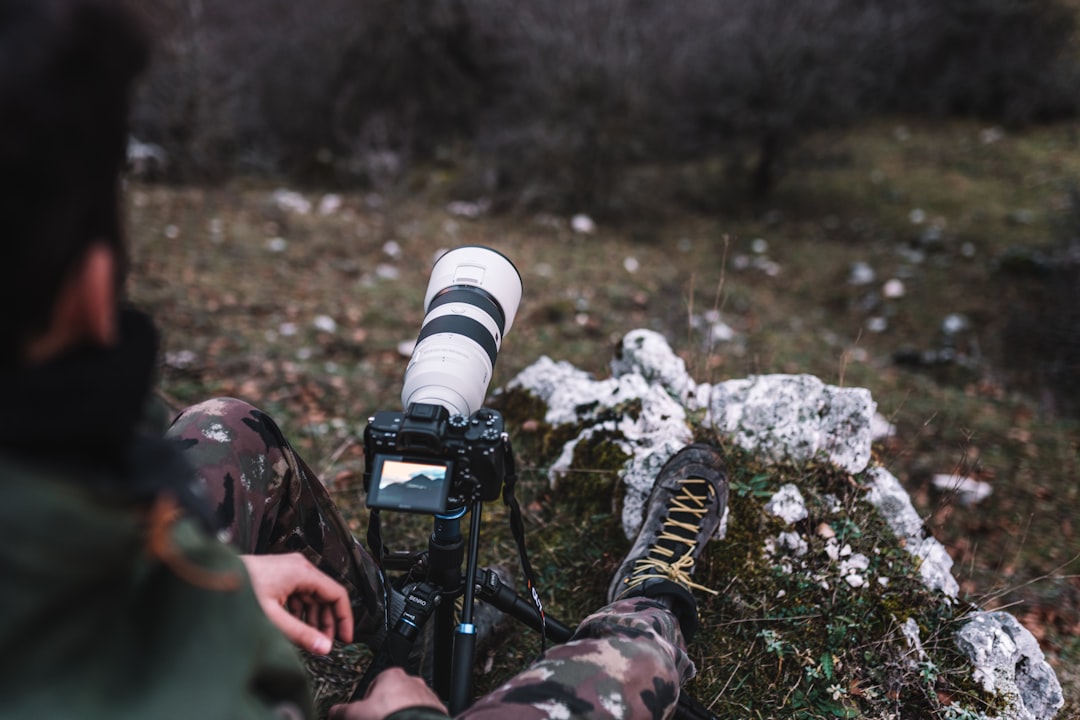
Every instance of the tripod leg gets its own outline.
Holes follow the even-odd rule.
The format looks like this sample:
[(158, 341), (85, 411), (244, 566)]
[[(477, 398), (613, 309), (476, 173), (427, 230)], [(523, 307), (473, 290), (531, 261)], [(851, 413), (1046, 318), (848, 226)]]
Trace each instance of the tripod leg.
[(573, 632), (571, 628), (552, 618), (546, 617), (542, 620), (534, 605), (523, 598), (511, 588), (504, 584), (495, 571), (484, 568), (476, 573), (476, 583), (479, 588), (479, 597), (489, 604), (539, 632), (542, 624), (547, 638), (560, 643), (569, 640)]

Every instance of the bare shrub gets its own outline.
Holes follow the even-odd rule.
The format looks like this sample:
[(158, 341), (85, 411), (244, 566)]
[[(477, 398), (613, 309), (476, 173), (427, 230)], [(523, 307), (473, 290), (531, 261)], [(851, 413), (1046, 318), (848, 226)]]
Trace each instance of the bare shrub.
[(487, 115), (480, 146), (493, 155), (502, 188), (518, 188), (527, 201), (540, 196), (559, 204), (596, 210), (615, 207), (629, 171), (636, 165), (703, 158), (719, 152), (728, 157), (730, 167), (757, 195), (770, 191), (780, 173), (786, 152), (801, 139), (823, 127), (835, 127), (855, 118), (867, 105), (867, 90), (880, 86), (883, 73), (892, 66), (883, 37), (889, 28), (884, 4), (831, 0), (813, 3), (792, 3), (779, 0), (738, 0), (686, 2), (673, 5), (614, 0), (561, 3), (488, 0), (471, 4), (475, 25), (494, 42), (498, 95)]
[(939, 0), (913, 3), (907, 15), (905, 42), (906, 61), (901, 69), (897, 90), (889, 105), (908, 112), (948, 114), (975, 114), (1007, 124), (1019, 124), (1075, 115), (1078, 108), (1075, 90), (1080, 76), (1080, 61), (1075, 50), (1077, 11), (1075, 4), (1059, 0)]
[(163, 145), (178, 162), (172, 165), (180, 177), (213, 177), (237, 171), (283, 171), (300, 176), (367, 182), (373, 153), (382, 158), (374, 163), (383, 174), (390, 154), (399, 160), (388, 164), (401, 168), (411, 154), (429, 155), (441, 140), (451, 135), (468, 135), (476, 83), (468, 54), (468, 30), (458, 0), (430, 3), (417, 0), (356, 3), (345, 0), (326, 0), (315, 6), (279, 0), (216, 2), (209, 0), (148, 0), (138, 5), (157, 35), (157, 55), (144, 85), (133, 122), (140, 138)]
[(1014, 122), (1076, 111), (1075, 93), (1062, 91), (1080, 78), (1073, 49), (1075, 12), (1065, 0), (696, 0), (665, 4), (633, 0), (371, 0), (323, 0), (317, 7), (283, 0), (128, 0), (141, 9), (159, 31), (158, 54), (136, 107), (135, 126), (139, 139), (166, 147), (177, 178), (213, 177), (251, 170), (384, 188), (396, 184), (415, 162), (448, 157), (476, 173), (460, 173), (469, 192), (490, 194), (503, 205), (625, 214), (645, 204), (670, 202), (665, 173), (674, 164), (720, 163), (733, 183), (711, 192), (767, 194), (783, 176), (791, 151), (814, 132), (842, 128), (877, 109), (911, 112), (976, 112)]
[(1064, 218), (1058, 243), (1047, 252), (1018, 249), (999, 259), (999, 277), (1002, 282), (1002, 312), (1006, 320), (1002, 338), (1002, 359), (1010, 384), (1039, 398), (1046, 413), (1080, 418), (1080, 192), (1074, 187), (1070, 193), (1071, 206)]

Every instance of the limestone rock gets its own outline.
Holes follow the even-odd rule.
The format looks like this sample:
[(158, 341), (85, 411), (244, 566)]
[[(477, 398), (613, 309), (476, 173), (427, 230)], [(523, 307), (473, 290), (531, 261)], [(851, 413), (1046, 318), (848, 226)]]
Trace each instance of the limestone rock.
[(984, 690), (1013, 700), (1011, 707), (1003, 717), (1012, 720), (1047, 720), (1054, 717), (1064, 703), (1061, 687), (1034, 637), (1011, 615), (1005, 612), (982, 612), (977, 614), (957, 632), (957, 646), (971, 659), (974, 666), (974, 679), (981, 684)]
[[(554, 486), (568, 475), (575, 445), (603, 432), (630, 457), (618, 475), (625, 485), (622, 527), (628, 539), (640, 528), (645, 500), (663, 463), (692, 439), (691, 417), (767, 460), (825, 459), (852, 474), (864, 487), (863, 495), (892, 529), (900, 545), (915, 557), (922, 584), (955, 605), (959, 588), (952, 574), (952, 561), (944, 547), (930, 535), (899, 481), (883, 467), (871, 465), (871, 442), (880, 434), (880, 420), (868, 389), (833, 387), (810, 375), (762, 375), (710, 385), (696, 383), (661, 334), (648, 330), (636, 330), (624, 336), (611, 363), (612, 377), (600, 380), (566, 363), (543, 357), (512, 380), (505, 389), (524, 389), (546, 405), (545, 421), (552, 425), (579, 429), (550, 469), (549, 480)], [(975, 679), (1008, 703), (1002, 718), (1021, 720), (1049, 720), (1064, 703), (1059, 683), (1032, 635), (1007, 613), (979, 613), (957, 633), (957, 644), (973, 662)], [(855, 589), (867, 584), (868, 558), (839, 545), (826, 525), (826, 551), (834, 549), (843, 581)], [(791, 529), (806, 516), (799, 489), (792, 484), (775, 493), (765, 510), (783, 519)], [(777, 538), (763, 538), (770, 555), (783, 556), (789, 566), (806, 553), (806, 542), (797, 532), (787, 531)], [(917, 642), (918, 627), (904, 626), (908, 643)]]
[(872, 439), (872, 421), (876, 408), (869, 391), (863, 388), (841, 388), (827, 385), (814, 376), (777, 374), (730, 380), (713, 386), (709, 397), (707, 422), (723, 434), (730, 435), (742, 447), (761, 451), (774, 458), (810, 459), (823, 451), (834, 464), (854, 473), (864, 470), (869, 462)]
[(941, 591), (951, 598), (956, 598), (959, 590), (958, 584), (952, 574), (953, 561), (943, 546), (935, 538), (926, 536), (924, 524), (911, 502), (910, 497), (895, 477), (881, 466), (870, 468), (871, 483), (865, 497), (884, 517), (907, 551), (920, 559), (919, 570), (923, 581), (927, 587)]

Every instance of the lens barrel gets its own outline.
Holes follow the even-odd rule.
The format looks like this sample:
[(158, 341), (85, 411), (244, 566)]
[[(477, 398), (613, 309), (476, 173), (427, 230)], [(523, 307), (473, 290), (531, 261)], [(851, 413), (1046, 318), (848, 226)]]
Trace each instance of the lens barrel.
[(443, 254), (433, 267), (424, 301), (426, 314), (405, 374), (401, 401), (406, 409), (413, 403), (441, 404), (451, 413), (468, 417), (483, 405), (502, 339), (512, 326), (522, 295), (521, 277), (513, 263), (498, 251), (482, 246), (463, 246)]

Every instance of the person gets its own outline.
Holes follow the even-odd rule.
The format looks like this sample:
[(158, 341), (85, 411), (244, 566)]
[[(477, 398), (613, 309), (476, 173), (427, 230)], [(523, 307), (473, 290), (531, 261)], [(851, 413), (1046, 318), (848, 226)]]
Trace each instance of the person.
[[(0, 547), (0, 650), (6, 659), (0, 677), (0, 718), (300, 717), (313, 712), (307, 676), (283, 630), (301, 644), (327, 634), (332, 621), (340, 638), (351, 632), (347, 594), (324, 574), (283, 557), (252, 573), (261, 579), (252, 590), (243, 561), (213, 537), (201, 489), (179, 451), (144, 424), (156, 363), (157, 337), (149, 318), (121, 305), (126, 263), (120, 216), (121, 182), (132, 83), (148, 58), (148, 45), (136, 22), (117, 3), (95, 0), (3, 0), (0, 4), (0, 214), (4, 219), (0, 258), (6, 277), (0, 285), (0, 386), (0, 515), (5, 541)], [(304, 598), (321, 613), (311, 632), (286, 623), (279, 630), (261, 610), (273, 596)]]
[[(148, 59), (148, 46), (136, 22), (119, 0), (0, 0), (0, 209), (6, 225), (0, 249), (7, 278), (0, 286), (0, 380), (6, 392), (0, 407), (0, 518), (7, 541), (0, 546), (0, 650), (8, 660), (0, 677), (0, 718), (313, 718), (310, 683), (294, 647), (325, 654), (334, 640), (376, 643), (387, 622), (386, 587), (373, 559), (351, 535), (327, 492), (268, 416), (237, 400), (217, 398), (187, 409), (166, 429), (149, 421), (158, 339), (152, 320), (123, 302), (127, 258), (120, 217), (121, 178), (132, 85)], [(694, 672), (684, 644), (694, 627), (693, 567), (724, 513), (727, 488), (719, 452), (707, 445), (691, 445), (676, 454), (660, 472), (641, 532), (611, 584), (608, 605), (585, 620), (571, 639), (468, 708), (462, 717), (666, 716), (674, 708), (680, 685)], [(349, 719), (445, 717), (445, 706), (422, 681), (393, 668), (377, 676), (362, 700), (333, 708), (332, 717)]]

